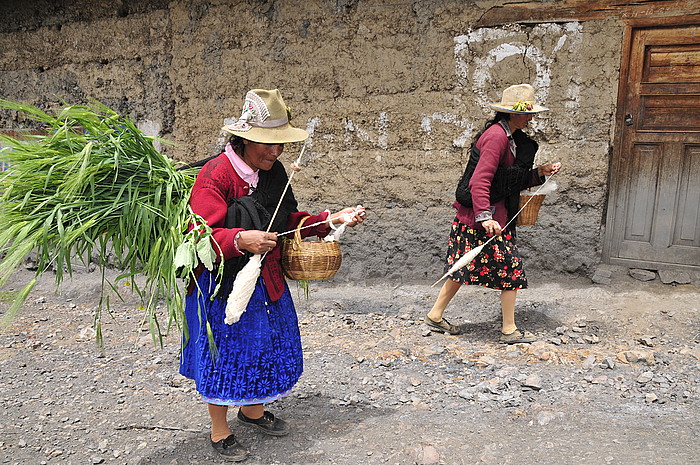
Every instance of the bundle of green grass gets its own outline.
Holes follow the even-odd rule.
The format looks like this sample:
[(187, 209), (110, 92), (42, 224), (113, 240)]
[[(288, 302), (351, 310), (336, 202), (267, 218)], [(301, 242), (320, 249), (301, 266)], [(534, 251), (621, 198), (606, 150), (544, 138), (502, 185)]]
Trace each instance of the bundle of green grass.
[[(110, 289), (117, 294), (126, 283), (141, 296), (147, 321), (156, 340), (163, 335), (156, 308), (165, 308), (169, 327), (182, 323), (182, 290), (173, 260), (192, 219), (187, 200), (196, 174), (193, 169), (178, 169), (178, 164), (159, 152), (154, 145), (155, 138), (144, 135), (131, 121), (96, 101), (84, 106), (69, 106), (47, 113), (33, 106), (0, 99), (0, 109), (13, 110), (40, 124), (42, 135), (28, 135), (20, 137), (0, 136), (0, 159), (7, 167), (0, 180), (0, 286), (5, 285), (10, 277), (32, 254), (36, 254), (37, 271), (34, 277), (20, 292), (3, 317), (3, 322), (8, 323), (20, 308), (39, 278), (48, 271), (53, 271), (58, 287), (66, 274), (70, 276), (74, 265), (94, 263), (102, 273), (102, 293), (95, 312), (97, 339), (101, 343), (100, 313), (103, 307), (109, 309)], [(107, 279), (106, 267), (114, 263), (121, 274), (113, 280)], [(197, 253), (189, 243), (190, 254)]]

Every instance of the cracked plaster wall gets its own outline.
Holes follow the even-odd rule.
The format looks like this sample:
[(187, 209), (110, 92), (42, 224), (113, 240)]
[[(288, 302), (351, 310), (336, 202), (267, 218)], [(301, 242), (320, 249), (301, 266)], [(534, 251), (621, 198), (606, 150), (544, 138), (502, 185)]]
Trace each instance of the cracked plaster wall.
[[(517, 25), (477, 29), (472, 27), (487, 8), (504, 2), (418, 1), (409, 2), (311, 1), (301, 3), (278, 1), (73, 2), (63, 10), (49, 2), (4, 2), (5, 25), (0, 26), (0, 97), (49, 107), (62, 100), (77, 104), (93, 97), (132, 117), (144, 131), (176, 142), (175, 147), (161, 147), (172, 158), (191, 161), (214, 154), (222, 142), (219, 127), (239, 115), (244, 92), (253, 87), (280, 88), (294, 115), (294, 124), (311, 132), (305, 156), (306, 168), (294, 178), (294, 190), (303, 208), (313, 211), (361, 203), (371, 209), (367, 224), (346, 234), (342, 242), (344, 264), (336, 280), (387, 279), (392, 281), (433, 280), (441, 275), (456, 183), (462, 172), (471, 138), (492, 114), (486, 104), (500, 99), (500, 91), (512, 83), (529, 82), (537, 88), (540, 102), (552, 110), (531, 122), (530, 132), (540, 142), (539, 163), (561, 161), (565, 168), (557, 181), (560, 189), (547, 197), (536, 226), (519, 228), (520, 245), (531, 279), (544, 271), (587, 273), (599, 261), (614, 118), (623, 24), (615, 20)], [(0, 128), (14, 128), (27, 124), (8, 112), (0, 113)], [(301, 147), (290, 143), (283, 161), (290, 162)]]

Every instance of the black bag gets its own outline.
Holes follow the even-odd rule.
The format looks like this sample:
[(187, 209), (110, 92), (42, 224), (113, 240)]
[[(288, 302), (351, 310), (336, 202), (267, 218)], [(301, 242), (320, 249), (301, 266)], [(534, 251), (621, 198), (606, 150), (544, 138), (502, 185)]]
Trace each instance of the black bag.
[(469, 184), (469, 183), (480, 157), (480, 152), (475, 143), (470, 147), (470, 156), (462, 176), (458, 183), (455, 194), (456, 200), (465, 207), (473, 207)]
[[(516, 144), (516, 157), (514, 165), (510, 167), (502, 167), (498, 168), (491, 183), (490, 200), (492, 204), (512, 196), (529, 186), (530, 175), (538, 147), (537, 143), (520, 130), (513, 132), (513, 138)], [(464, 172), (457, 186), (455, 194), (456, 200), (467, 208), (473, 206), (469, 185), (470, 180), (478, 163), (480, 155), (479, 150), (474, 143), (470, 149), (470, 156)]]

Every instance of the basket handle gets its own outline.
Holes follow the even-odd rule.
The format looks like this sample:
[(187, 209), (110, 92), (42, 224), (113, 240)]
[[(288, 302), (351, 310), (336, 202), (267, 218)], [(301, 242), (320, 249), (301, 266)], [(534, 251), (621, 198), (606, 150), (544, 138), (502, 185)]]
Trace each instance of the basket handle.
[(293, 245), (294, 249), (300, 247), (302, 239), (301, 236), (301, 229), (306, 220), (310, 218), (310, 216), (304, 216), (300, 221), (297, 228), (294, 233)]

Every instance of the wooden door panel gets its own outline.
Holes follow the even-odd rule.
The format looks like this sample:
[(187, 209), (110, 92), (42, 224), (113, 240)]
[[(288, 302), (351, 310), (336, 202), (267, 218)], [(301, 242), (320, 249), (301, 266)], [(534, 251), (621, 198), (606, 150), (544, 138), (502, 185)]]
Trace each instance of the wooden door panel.
[(647, 55), (643, 72), (643, 81), (651, 83), (680, 82), (698, 82), (700, 79), (700, 46), (697, 44), (690, 44), (683, 46), (650, 46), (647, 50)]
[(700, 130), (700, 95), (677, 96), (671, 95), (651, 95), (641, 98), (638, 126), (638, 130), (671, 130), (675, 131), (694, 130)]
[(630, 178), (627, 196), (629, 200), (626, 207), (626, 226), (623, 240), (650, 244), (652, 232), (653, 213), (657, 197), (657, 185), (658, 173), (661, 162), (661, 151), (659, 145), (636, 145), (633, 151), (633, 156), (628, 167)]
[(687, 146), (684, 151), (682, 175), (679, 185), (678, 194), (677, 217), (675, 229), (675, 234), (673, 238), (673, 245), (696, 247), (700, 248), (700, 146)]
[(629, 180), (624, 207), (626, 231), (620, 243), (619, 259), (639, 260), (642, 256), (648, 264), (671, 263), (678, 265), (697, 266), (700, 262), (700, 182), (700, 146), (677, 143), (662, 144), (635, 144), (625, 175)]
[[(647, 144), (636, 144), (626, 174), (630, 180), (627, 191), (625, 209), (626, 216), (625, 221), (626, 229), (620, 245), (619, 258), (637, 260), (642, 256), (648, 263), (664, 263), (672, 260), (675, 264), (692, 266), (700, 264), (700, 185), (697, 181), (700, 176), (700, 146), (684, 146), (680, 144), (653, 145)], [(674, 156), (683, 153), (682, 157)]]

